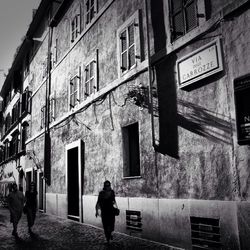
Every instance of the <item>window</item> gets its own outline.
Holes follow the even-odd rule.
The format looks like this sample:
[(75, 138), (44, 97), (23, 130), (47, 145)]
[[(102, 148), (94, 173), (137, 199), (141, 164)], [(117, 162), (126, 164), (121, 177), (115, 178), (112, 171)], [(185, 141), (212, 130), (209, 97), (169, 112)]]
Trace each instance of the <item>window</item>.
[(12, 124), (13, 124), (18, 121), (20, 114), (20, 100), (18, 100), (16, 104), (13, 106), (12, 113)]
[(140, 176), (140, 162), (139, 141), (139, 133), (138, 123), (133, 124), (122, 128), (123, 141), (124, 169), (124, 177), (129, 177)]
[(6, 140), (4, 144), (4, 160), (7, 160), (9, 157), (9, 152), (10, 144), (8, 140)]
[(81, 22), (80, 18), (80, 14), (77, 14), (73, 19), (71, 22), (71, 42), (73, 43), (76, 39), (80, 33), (80, 22)]
[(21, 99), (21, 113), (22, 115), (28, 113), (30, 113), (31, 105), (31, 92), (27, 90), (24, 90), (26, 91), (22, 94)]
[(55, 99), (56, 101), (55, 96), (54, 94), (52, 95), (50, 95), (50, 99), (49, 110), (49, 122), (53, 122), (55, 119)]
[[(53, 94), (54, 95), (50, 95), (50, 99), (48, 115), (49, 115), (49, 120), (48, 122), (50, 123), (55, 120), (55, 95)], [(46, 112), (46, 106), (44, 105), (41, 109), (41, 121), (40, 125), (41, 129), (45, 127), (47, 115)]]
[(10, 156), (14, 156), (18, 153), (19, 145), (18, 134), (20, 133), (16, 132), (12, 135), (12, 139), (10, 143)]
[(97, 11), (97, 4), (96, 0), (86, 0), (85, 4), (86, 6), (86, 25), (90, 23), (94, 17)]
[(8, 114), (5, 121), (5, 132), (7, 132), (11, 126), (11, 120), (12, 122), (11, 117), (9, 112)]
[(84, 85), (85, 89), (84, 94), (85, 98), (86, 98), (97, 91), (98, 89), (97, 90), (96, 73), (96, 63), (95, 61), (91, 61), (85, 68), (85, 83)]
[(42, 79), (45, 79), (47, 75), (47, 61), (45, 60), (46, 61), (42, 63)]
[(172, 41), (184, 35), (198, 25), (197, 10), (197, 0), (169, 0), (170, 12), (171, 37)]
[(81, 67), (79, 67), (78, 70), (78, 74), (74, 76), (74, 77), (70, 79), (69, 92), (69, 104), (71, 110), (73, 108), (80, 103), (81, 98), (80, 94), (81, 84)]
[(26, 121), (23, 125), (22, 123), (21, 138), (21, 150), (25, 150), (25, 141), (27, 140), (28, 136), (28, 126), (29, 126), (27, 122)]
[(118, 57), (119, 67), (119, 71), (121, 75), (125, 73), (131, 69), (136, 66), (137, 60), (141, 58), (140, 55), (140, 34), (139, 30), (140, 26), (139, 23), (139, 11), (137, 11), (134, 15), (127, 20), (118, 30), (118, 45), (119, 43), (118, 50), (119, 59)]
[(135, 65), (135, 50), (134, 31), (134, 24), (131, 24), (122, 32), (120, 37), (121, 43), (121, 68), (122, 72), (129, 70), (131, 67)]
[(54, 66), (58, 61), (58, 39), (56, 39), (55, 42), (55, 44), (53, 48), (52, 55), (52, 66)]
[(70, 80), (70, 108), (74, 108), (80, 101), (79, 96), (79, 78), (80, 77), (76, 76), (74, 78)]

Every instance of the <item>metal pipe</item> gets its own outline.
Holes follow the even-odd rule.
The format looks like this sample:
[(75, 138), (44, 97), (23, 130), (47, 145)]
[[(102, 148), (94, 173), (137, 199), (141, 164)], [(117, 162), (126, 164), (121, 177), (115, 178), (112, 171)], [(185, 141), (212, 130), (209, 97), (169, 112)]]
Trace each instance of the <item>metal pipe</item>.
[(152, 140), (152, 144), (154, 148), (156, 148), (155, 137), (154, 119), (153, 108), (153, 103), (152, 86), (152, 80), (151, 63), (150, 45), (149, 27), (148, 6), (147, 0), (145, 0), (146, 22), (146, 26), (147, 44), (148, 62), (148, 74), (149, 80), (148, 84), (149, 90), (149, 105), (151, 117), (151, 124)]

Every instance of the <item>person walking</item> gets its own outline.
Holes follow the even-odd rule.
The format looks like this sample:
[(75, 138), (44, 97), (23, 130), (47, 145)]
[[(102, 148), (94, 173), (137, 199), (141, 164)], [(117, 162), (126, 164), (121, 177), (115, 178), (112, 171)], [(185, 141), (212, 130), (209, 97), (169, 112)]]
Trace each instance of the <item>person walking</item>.
[(13, 228), (12, 235), (16, 237), (18, 237), (17, 229), (18, 223), (21, 218), (22, 215), (25, 198), (22, 192), (17, 189), (17, 184), (15, 183), (12, 184), (12, 189), (8, 196), (8, 204), (10, 212), (10, 222), (13, 223)]
[(25, 210), (27, 217), (28, 226), (28, 230), (29, 234), (33, 235), (32, 229), (31, 229), (34, 224), (36, 216), (37, 206), (37, 195), (36, 186), (34, 182), (31, 182), (30, 184), (29, 191), (28, 189), (25, 193), (25, 199), (26, 201), (25, 206)]
[(103, 190), (99, 192), (98, 199), (96, 205), (96, 212), (95, 216), (97, 217), (99, 215), (98, 211), (101, 210), (101, 217), (104, 231), (107, 242), (109, 245), (110, 240), (114, 239), (113, 238), (112, 233), (114, 231), (115, 221), (115, 215), (114, 208), (115, 206), (118, 210), (117, 204), (115, 198), (115, 194), (113, 190), (111, 189), (111, 185), (110, 181), (106, 180), (104, 184)]

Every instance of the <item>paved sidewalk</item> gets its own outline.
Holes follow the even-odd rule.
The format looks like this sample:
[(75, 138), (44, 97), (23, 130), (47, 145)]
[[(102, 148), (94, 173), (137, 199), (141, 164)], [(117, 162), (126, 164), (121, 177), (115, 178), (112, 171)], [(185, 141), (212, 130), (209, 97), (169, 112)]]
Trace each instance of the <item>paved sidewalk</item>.
[(91, 226), (64, 219), (58, 218), (40, 213), (37, 214), (36, 222), (33, 228), (35, 235), (34, 237), (30, 237), (27, 231), (27, 225), (26, 216), (23, 214), (21, 221), (19, 223), (18, 231), (20, 239), (17, 240), (11, 235), (12, 231), (12, 225), (9, 221), (9, 211), (6, 209), (0, 208), (0, 249), (19, 249), (50, 250), (54, 250), (58, 249), (63, 250), (69, 249), (98, 250), (108, 249), (112, 250), (117, 249), (121, 250), (134, 249), (164, 250), (175, 249), (171, 247), (140, 239), (127, 236), (123, 234), (117, 233), (114, 234), (114, 239), (109, 246), (105, 244), (105, 239), (102, 230)]

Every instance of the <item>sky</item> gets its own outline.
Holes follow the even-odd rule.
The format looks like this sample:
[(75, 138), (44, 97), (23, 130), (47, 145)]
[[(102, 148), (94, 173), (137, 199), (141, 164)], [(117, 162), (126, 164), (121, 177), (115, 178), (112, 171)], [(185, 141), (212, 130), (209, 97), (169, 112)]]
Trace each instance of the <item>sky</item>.
[(13, 61), (14, 55), (17, 48), (21, 43), (21, 38), (25, 35), (32, 20), (32, 10), (37, 8), (41, 0), (0, 0), (0, 86), (4, 79), (2, 70), (4, 70), (4, 73), (7, 73), (9, 68), (10, 68)]

